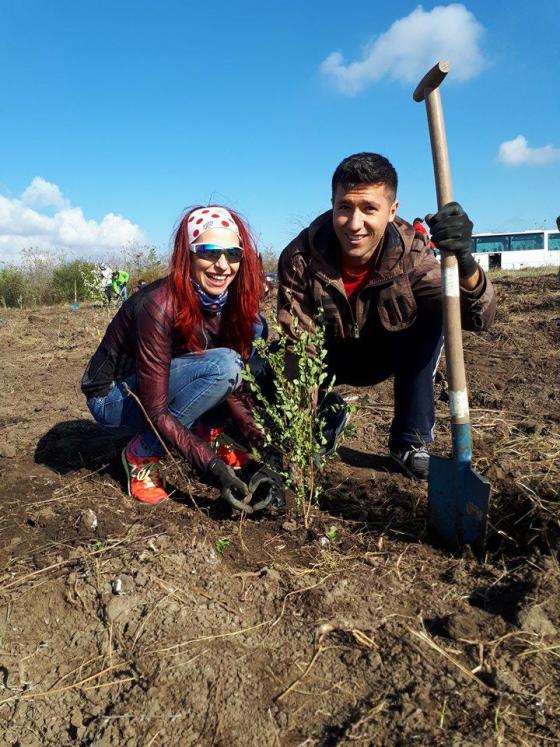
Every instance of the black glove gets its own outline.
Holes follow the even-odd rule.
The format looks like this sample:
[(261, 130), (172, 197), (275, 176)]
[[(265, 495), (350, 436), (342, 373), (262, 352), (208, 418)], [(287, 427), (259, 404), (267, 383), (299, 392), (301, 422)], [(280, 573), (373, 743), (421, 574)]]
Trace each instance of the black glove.
[(248, 486), (236, 476), (234, 470), (223, 462), (220, 458), (216, 456), (212, 459), (207, 468), (206, 474), (210, 479), (221, 491), (221, 497), (233, 507), (238, 509), (246, 513), (252, 513), (253, 509), (245, 500), (250, 501), (250, 495)]
[(277, 508), (282, 509), (285, 505), (285, 488), (283, 480), (280, 474), (273, 469), (266, 465), (262, 465), (252, 477), (249, 482), (249, 490), (251, 494), (252, 506), (254, 511), (262, 510), (268, 507), (272, 504)]
[(460, 205), (455, 202), (449, 202), (435, 214), (426, 216), (426, 222), (430, 228), (432, 241), (438, 249), (454, 253), (457, 259), (460, 277), (465, 278), (472, 276), (476, 271), (478, 266), (471, 253), (471, 245), (473, 224)]

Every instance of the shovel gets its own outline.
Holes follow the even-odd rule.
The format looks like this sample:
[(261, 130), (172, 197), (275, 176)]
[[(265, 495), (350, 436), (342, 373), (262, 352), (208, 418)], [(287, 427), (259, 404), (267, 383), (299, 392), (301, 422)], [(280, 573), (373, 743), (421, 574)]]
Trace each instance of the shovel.
[[(454, 253), (442, 251), (442, 309), (452, 435), (452, 459), (432, 455), (430, 459), (428, 490), (429, 519), (430, 529), (443, 544), (457, 551), (468, 545), (478, 557), (482, 557), (485, 550), (487, 521), (491, 484), (471, 467), (472, 441), (462, 342), (458, 266)], [(438, 209), (453, 200), (451, 176), (441, 98), (438, 88), (450, 70), (449, 62), (440, 61), (421, 79), (412, 97), (417, 103), (425, 100), (428, 120), (436, 187)]]
[(74, 281), (74, 301), (71, 305), (71, 309), (74, 310), (78, 310), (79, 308), (79, 304), (77, 301), (77, 287), (76, 278)]

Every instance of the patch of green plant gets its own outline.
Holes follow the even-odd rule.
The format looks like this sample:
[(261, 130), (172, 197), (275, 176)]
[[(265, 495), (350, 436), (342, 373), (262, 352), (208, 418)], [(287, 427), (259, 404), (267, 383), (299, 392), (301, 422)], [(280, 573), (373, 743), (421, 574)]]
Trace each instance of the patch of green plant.
[(332, 525), (326, 530), (325, 535), (329, 540), (329, 541), (334, 542), (336, 539), (338, 530), (336, 526)]
[(74, 260), (74, 261), (61, 264), (53, 270), (52, 282), (55, 300), (59, 302), (70, 302), (74, 300), (74, 294), (77, 301), (82, 301), (90, 298), (87, 291), (88, 285), (92, 283), (96, 273), (96, 268), (94, 263), (83, 260)]
[(221, 537), (216, 540), (215, 547), (216, 552), (220, 555), (222, 555), (231, 542), (231, 538), (227, 537)]
[(4, 308), (22, 308), (26, 289), (26, 280), (22, 270), (15, 267), (5, 267), (0, 270), (0, 295), (1, 303)]
[[(322, 473), (327, 460), (323, 454), (326, 439), (323, 433), (324, 421), (320, 414), (320, 407), (324, 397), (333, 389), (334, 379), (327, 383), (327, 370), (324, 325), (319, 317), (311, 329), (301, 329), (296, 340), (290, 340), (279, 326), (273, 328), (279, 337), (270, 343), (261, 339), (256, 341), (255, 346), (258, 354), (269, 364), (274, 376), (275, 401), (270, 403), (261, 390), (251, 371), (247, 369), (243, 374), (255, 401), (254, 417), (258, 426), (263, 432), (267, 446), (281, 456), (285, 467), (283, 474), (287, 484), (293, 490), (298, 511), (304, 518), (304, 525), (308, 527), (311, 507), (318, 504), (323, 490)], [(289, 378), (286, 372), (285, 361), (288, 351), (295, 356), (297, 367), (295, 378)], [(299, 324), (294, 317), (292, 326), (297, 329)]]

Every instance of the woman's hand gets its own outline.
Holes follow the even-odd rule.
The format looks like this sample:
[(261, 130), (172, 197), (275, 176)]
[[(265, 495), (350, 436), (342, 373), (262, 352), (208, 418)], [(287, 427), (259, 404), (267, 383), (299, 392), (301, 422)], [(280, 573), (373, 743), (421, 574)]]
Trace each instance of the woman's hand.
[(277, 471), (266, 464), (263, 464), (252, 477), (249, 483), (249, 488), (251, 496), (251, 500), (255, 499), (256, 501), (253, 505), (253, 511), (259, 511), (265, 509), (272, 505), (277, 509), (283, 509), (285, 506), (285, 488), (283, 479)]
[(218, 457), (214, 457), (208, 466), (206, 473), (214, 484), (220, 489), (222, 498), (233, 507), (245, 513), (252, 513), (253, 509), (249, 503), (244, 500), (250, 501), (249, 491), (246, 484), (236, 476), (234, 470), (228, 466)]

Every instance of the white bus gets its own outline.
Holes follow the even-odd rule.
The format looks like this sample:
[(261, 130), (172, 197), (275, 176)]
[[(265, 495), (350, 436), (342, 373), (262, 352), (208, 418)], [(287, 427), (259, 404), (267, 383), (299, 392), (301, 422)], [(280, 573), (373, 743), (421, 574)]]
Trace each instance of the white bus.
[(560, 266), (560, 231), (542, 230), (525, 231), (514, 233), (482, 233), (473, 235), (472, 244), (472, 249), (475, 259), (483, 269), (518, 269), (529, 267)]

